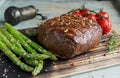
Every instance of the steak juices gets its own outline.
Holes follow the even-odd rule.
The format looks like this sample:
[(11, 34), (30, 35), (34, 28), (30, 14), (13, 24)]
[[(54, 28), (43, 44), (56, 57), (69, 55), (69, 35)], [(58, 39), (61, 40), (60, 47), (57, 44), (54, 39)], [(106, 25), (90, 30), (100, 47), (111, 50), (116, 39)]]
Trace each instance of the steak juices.
[(102, 29), (98, 24), (97, 22), (93, 20), (86, 17), (78, 17), (73, 14), (63, 14), (63, 15), (56, 17), (52, 19), (47, 20), (44, 24), (39, 27), (38, 37), (38, 41), (46, 48), (57, 56), (64, 59), (68, 59), (80, 54), (87, 51), (92, 48), (96, 46), (99, 42), (101, 40), (102, 34)]

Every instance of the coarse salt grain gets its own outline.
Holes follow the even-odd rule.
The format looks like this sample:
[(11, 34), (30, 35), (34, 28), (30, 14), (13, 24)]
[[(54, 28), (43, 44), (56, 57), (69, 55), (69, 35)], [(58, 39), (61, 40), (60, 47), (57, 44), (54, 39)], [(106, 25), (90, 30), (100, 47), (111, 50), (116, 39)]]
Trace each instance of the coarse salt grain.
[(4, 78), (5, 75), (6, 74), (2, 74)]
[(86, 53), (85, 56), (88, 56)]
[(46, 69), (43, 71), (48, 72), (48, 70)]
[(55, 65), (52, 67), (56, 68), (58, 66)]
[(87, 18), (83, 18), (83, 21), (87, 20), (85, 19)]
[(10, 68), (12, 66), (7, 66)]
[(1, 62), (4, 63), (4, 61)]
[(81, 63), (85, 62), (83, 61), (82, 59)]
[(8, 78), (7, 74), (6, 76), (5, 74), (5, 78)]
[(73, 66), (76, 64), (73, 62), (71, 62), (70, 65)]
[(19, 77), (20, 77), (20, 75), (16, 75)]
[(59, 21), (60, 21), (60, 18), (56, 19)]
[(89, 25), (90, 29), (92, 26), (93, 25)]
[(15, 70), (12, 71), (15, 72)]
[(86, 25), (85, 24), (85, 22), (82, 22), (82, 26)]
[(89, 22), (92, 23), (93, 22), (90, 18)]
[(8, 71), (8, 69), (6, 67), (4, 70), (4, 73), (7, 73)]
[(76, 22), (79, 20), (74, 20)]
[(55, 23), (56, 22), (52, 22), (51, 25), (54, 25)]
[(65, 29), (64, 32), (68, 32), (68, 29)]

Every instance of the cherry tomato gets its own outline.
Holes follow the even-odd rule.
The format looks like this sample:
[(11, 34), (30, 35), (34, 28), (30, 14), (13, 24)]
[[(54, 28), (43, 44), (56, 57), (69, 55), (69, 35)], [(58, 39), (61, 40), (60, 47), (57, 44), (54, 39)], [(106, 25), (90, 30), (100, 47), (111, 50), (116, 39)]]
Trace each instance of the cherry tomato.
[(84, 9), (80, 10), (82, 16), (85, 17), (87, 14), (87, 8), (82, 8)]
[(103, 34), (108, 34), (111, 30), (112, 24), (111, 26), (110, 20), (106, 19), (100, 19), (99, 21), (98, 19), (98, 24), (102, 27), (103, 31)]
[(90, 13), (87, 17), (90, 19), (96, 20), (96, 18), (94, 14), (92, 13)]
[(96, 14), (96, 18), (97, 20), (100, 19), (104, 18), (109, 19), (109, 16), (107, 12), (101, 11), (103, 12), (100, 12)]
[(102, 19), (102, 17), (97, 13), (95, 16), (97, 21), (98, 20)]
[(82, 17), (81, 13), (78, 11), (77, 11), (73, 13), (75, 14), (73, 15), (77, 16)]
[(107, 12), (101, 11), (103, 12), (99, 12), (99, 14), (107, 19), (109, 19), (109, 16)]

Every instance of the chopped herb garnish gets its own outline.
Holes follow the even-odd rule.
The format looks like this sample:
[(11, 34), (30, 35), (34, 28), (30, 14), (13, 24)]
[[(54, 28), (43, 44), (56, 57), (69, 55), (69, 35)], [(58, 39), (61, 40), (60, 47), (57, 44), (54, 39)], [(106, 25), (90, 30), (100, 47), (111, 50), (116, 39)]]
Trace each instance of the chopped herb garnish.
[(113, 50), (116, 50), (114, 49), (120, 45), (120, 38), (119, 40), (117, 32), (113, 31), (112, 30), (113, 36), (108, 40), (107, 44), (108, 42), (108, 46), (107, 46), (109, 54), (110, 52), (111, 54)]

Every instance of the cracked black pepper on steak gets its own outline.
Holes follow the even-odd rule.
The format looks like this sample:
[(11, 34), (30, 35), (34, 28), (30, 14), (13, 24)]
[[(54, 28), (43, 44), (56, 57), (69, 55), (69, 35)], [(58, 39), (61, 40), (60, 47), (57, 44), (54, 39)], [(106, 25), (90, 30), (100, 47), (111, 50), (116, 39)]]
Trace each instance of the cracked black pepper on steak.
[(75, 16), (72, 14), (63, 14), (63, 15), (56, 17), (52, 19), (50, 19), (45, 22), (39, 27), (38, 40), (42, 45), (44, 45), (45, 48), (53, 53), (59, 57), (64, 59), (68, 59), (80, 54), (87, 51), (92, 48), (96, 46), (99, 42), (101, 40), (102, 34), (102, 30), (100, 26), (99, 26), (97, 22), (91, 19), (89, 19), (86, 17), (79, 17)]

